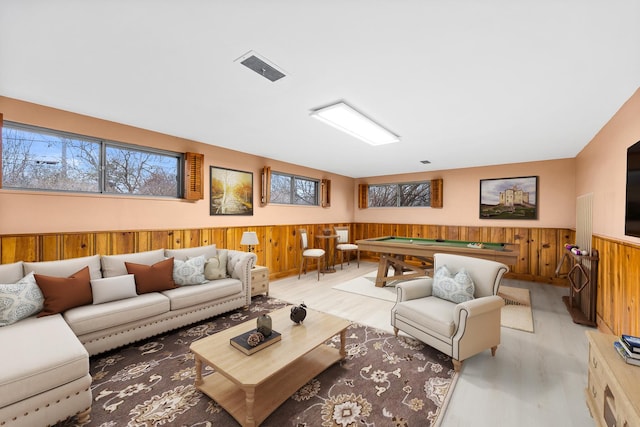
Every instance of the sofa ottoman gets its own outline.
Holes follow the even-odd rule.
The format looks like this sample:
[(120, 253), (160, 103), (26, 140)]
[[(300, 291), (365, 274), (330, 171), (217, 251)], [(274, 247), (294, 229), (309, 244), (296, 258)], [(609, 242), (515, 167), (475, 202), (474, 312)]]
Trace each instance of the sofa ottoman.
[(0, 342), (7, 345), (0, 355), (0, 426), (39, 426), (50, 425), (67, 418), (72, 414), (79, 414), (79, 419), (86, 421), (89, 417), (92, 400), (88, 353), (64, 320), (61, 315), (54, 315), (39, 318), (31, 317), (11, 325), (0, 328)]

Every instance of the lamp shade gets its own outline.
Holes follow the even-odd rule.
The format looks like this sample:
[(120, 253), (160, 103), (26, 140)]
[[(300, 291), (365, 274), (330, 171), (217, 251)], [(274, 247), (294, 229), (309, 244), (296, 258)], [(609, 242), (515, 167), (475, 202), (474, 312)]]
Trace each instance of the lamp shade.
[(250, 231), (245, 231), (242, 236), (240, 244), (243, 245), (255, 245), (259, 244), (259, 240), (258, 240), (256, 232)]

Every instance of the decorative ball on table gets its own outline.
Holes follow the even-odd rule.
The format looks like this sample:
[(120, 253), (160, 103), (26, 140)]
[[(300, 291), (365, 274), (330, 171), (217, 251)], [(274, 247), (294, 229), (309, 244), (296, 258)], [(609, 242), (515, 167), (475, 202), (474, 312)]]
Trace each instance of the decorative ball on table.
[(247, 339), (247, 344), (252, 347), (254, 347), (260, 344), (265, 339), (263, 334), (259, 332), (255, 332), (255, 333), (250, 334)]
[(303, 302), (302, 304), (292, 307), (290, 316), (291, 320), (297, 324), (302, 323), (302, 322), (305, 318), (307, 313), (306, 310), (306, 306)]

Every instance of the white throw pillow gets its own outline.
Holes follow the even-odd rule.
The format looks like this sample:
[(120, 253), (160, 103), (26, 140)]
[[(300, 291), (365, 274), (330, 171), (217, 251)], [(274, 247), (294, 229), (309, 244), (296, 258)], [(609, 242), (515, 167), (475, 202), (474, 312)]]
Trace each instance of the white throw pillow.
[(228, 252), (225, 250), (219, 250), (216, 255), (208, 259), (205, 265), (205, 278), (208, 280), (213, 280), (222, 279), (226, 277), (227, 273), (227, 264)]
[(202, 284), (205, 280), (205, 259), (204, 255), (189, 258), (185, 261), (174, 259), (173, 274), (173, 278), (175, 283), (180, 286)]
[(134, 274), (126, 274), (124, 275), (98, 279), (92, 279), (91, 284), (93, 299), (93, 304), (99, 304), (133, 297), (137, 296), (135, 282)]
[(31, 272), (14, 284), (0, 284), (0, 326), (4, 326), (9, 325), (38, 313), (43, 310), (44, 297), (34, 277), (34, 273)]
[(456, 303), (460, 303), (474, 299), (475, 286), (468, 272), (463, 268), (458, 271), (454, 277), (445, 265), (439, 267), (434, 275), (433, 289), (432, 294), (437, 297)]

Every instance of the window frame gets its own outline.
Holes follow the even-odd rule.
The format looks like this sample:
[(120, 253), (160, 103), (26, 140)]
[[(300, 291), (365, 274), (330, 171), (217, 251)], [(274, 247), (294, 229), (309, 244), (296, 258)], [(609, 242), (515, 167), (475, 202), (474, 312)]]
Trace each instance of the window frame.
[[(321, 180), (304, 176), (282, 172), (275, 171), (271, 171), (269, 204), (298, 206), (305, 206), (320, 207), (321, 203), (320, 199), (321, 195), (320, 192)], [(296, 180), (301, 180), (313, 182), (315, 187), (314, 201), (312, 204), (304, 203), (296, 203)], [(291, 178), (291, 182), (289, 192), (289, 202), (284, 202), (274, 201), (273, 199), (274, 193), (277, 194), (273, 189), (274, 178), (279, 176)]]
[[(2, 124), (1, 130), (12, 129), (38, 134), (48, 135), (62, 139), (67, 138), (97, 144), (99, 155), (98, 187), (97, 191), (72, 190), (30, 187), (7, 186), (6, 182), (2, 182), (2, 188), (8, 190), (80, 194), (135, 197), (148, 197), (166, 199), (183, 199), (185, 192), (185, 154), (178, 152), (100, 138), (71, 132), (52, 129), (43, 127), (5, 120)], [(146, 154), (174, 158), (176, 162), (175, 178), (176, 182), (176, 194), (171, 196), (137, 193), (121, 193), (108, 191), (106, 183), (107, 171), (107, 148), (114, 148), (118, 150), (126, 150)], [(3, 163), (2, 151), (5, 147), (0, 143), (0, 163)], [(3, 173), (5, 168), (0, 168)]]
[[(385, 183), (367, 184), (367, 208), (425, 208), (432, 207), (432, 184), (431, 180), (425, 180), (423, 181), (412, 181), (393, 183)], [(402, 186), (413, 185), (417, 184), (426, 184), (429, 188), (429, 203), (426, 205), (401, 205), (402, 196), (402, 192), (401, 190)], [(371, 196), (372, 194), (371, 187), (394, 187), (395, 195), (395, 205), (382, 206), (372, 205), (371, 202)]]

